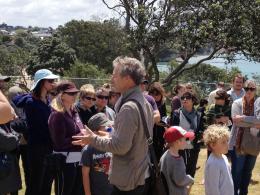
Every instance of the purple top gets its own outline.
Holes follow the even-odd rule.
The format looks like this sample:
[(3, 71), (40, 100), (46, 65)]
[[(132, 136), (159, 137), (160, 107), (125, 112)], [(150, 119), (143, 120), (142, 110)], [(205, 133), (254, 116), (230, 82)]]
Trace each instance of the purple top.
[(147, 94), (144, 94), (144, 96), (149, 103), (152, 107), (153, 111), (158, 110), (157, 104), (156, 103), (153, 97)]
[(181, 106), (181, 101), (179, 96), (174, 96), (172, 99), (171, 104), (171, 108), (172, 112), (175, 110), (179, 109)]
[(59, 152), (80, 152), (82, 148), (79, 146), (72, 145), (72, 136), (76, 135), (80, 133), (80, 129), (84, 128), (82, 123), (80, 120), (78, 113), (74, 111), (72, 111), (72, 116), (71, 116), (66, 112), (58, 112), (54, 110), (53, 110), (49, 118), (48, 124), (49, 126), (51, 137), (53, 143), (53, 147), (54, 151)]

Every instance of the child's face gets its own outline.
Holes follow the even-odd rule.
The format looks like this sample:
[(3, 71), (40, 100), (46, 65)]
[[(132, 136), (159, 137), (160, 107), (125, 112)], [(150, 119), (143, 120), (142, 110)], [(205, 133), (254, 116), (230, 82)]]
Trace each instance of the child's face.
[(228, 152), (228, 138), (224, 137), (220, 139), (215, 143), (210, 144), (211, 150), (212, 148), (213, 153), (220, 154), (218, 155), (223, 154), (229, 153)]
[(99, 132), (102, 131), (106, 131), (105, 126), (100, 126), (98, 130), (94, 131), (93, 132), (98, 135), (99, 135)]
[(184, 150), (185, 149), (187, 144), (186, 139), (187, 138), (182, 137), (184, 138), (179, 138), (181, 139), (177, 140), (178, 144), (178, 148), (181, 150)]
[(106, 131), (106, 127), (104, 126), (100, 126), (98, 130), (99, 131)]

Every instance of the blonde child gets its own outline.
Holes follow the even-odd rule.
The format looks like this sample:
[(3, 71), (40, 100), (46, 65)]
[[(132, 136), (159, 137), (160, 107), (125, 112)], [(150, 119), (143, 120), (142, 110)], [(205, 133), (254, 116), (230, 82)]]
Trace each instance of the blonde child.
[(186, 174), (186, 169), (183, 158), (179, 155), (179, 150), (181, 150), (185, 149), (186, 145), (186, 139), (194, 139), (194, 133), (185, 131), (182, 127), (178, 126), (172, 126), (166, 130), (164, 134), (164, 138), (169, 147), (169, 148), (162, 156), (160, 160), (160, 168), (162, 173), (165, 178), (168, 187), (169, 195), (187, 195), (189, 190), (189, 187), (194, 183), (194, 179), (189, 175)]
[(227, 158), (225, 155), (228, 151), (229, 130), (228, 127), (220, 125), (210, 125), (204, 133), (204, 142), (212, 153), (210, 155), (206, 163), (204, 176), (205, 180), (205, 195), (230, 195), (234, 194), (234, 189), (230, 166)]

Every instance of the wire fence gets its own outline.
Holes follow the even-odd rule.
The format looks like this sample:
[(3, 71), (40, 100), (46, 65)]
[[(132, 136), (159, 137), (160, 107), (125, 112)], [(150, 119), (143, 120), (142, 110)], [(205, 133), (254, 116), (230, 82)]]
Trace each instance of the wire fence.
[[(203, 98), (207, 97), (210, 92), (216, 89), (216, 83), (199, 81), (193, 82), (195, 81), (191, 81), (192, 86), (194, 90), (198, 97), (199, 98)], [(108, 79), (87, 78), (77, 78), (65, 77), (61, 77), (60, 80), (69, 80), (75, 83), (75, 84), (79, 89), (82, 85), (87, 84), (92, 84), (95, 88), (101, 86), (105, 83), (110, 83), (110, 80)], [(26, 90), (27, 91), (29, 91), (33, 83), (33, 79), (29, 76), (21, 77), (23, 76), (10, 76), (11, 78), (10, 82), (8, 82), (6, 88), (8, 88), (12, 86), (17, 85)], [(171, 85), (165, 86), (165, 89), (169, 96), (172, 95), (172, 88), (178, 84), (184, 84), (188, 82), (186, 81), (174, 80)], [(225, 84), (225, 89), (227, 90), (232, 86), (228, 83)], [(258, 83), (257, 88), (258, 89), (260, 89), (260, 85)], [(258, 90), (257, 89), (257, 94), (260, 95)]]

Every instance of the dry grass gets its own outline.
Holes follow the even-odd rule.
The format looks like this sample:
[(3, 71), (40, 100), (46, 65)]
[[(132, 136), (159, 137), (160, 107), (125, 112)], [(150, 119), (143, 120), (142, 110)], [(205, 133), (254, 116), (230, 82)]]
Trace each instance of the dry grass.
[[(190, 195), (201, 195), (205, 194), (204, 190), (204, 186), (199, 183), (203, 180), (203, 175), (206, 158), (206, 149), (202, 149), (200, 153), (198, 164), (199, 167), (200, 165), (200, 169), (196, 172), (195, 181), (195, 183), (192, 188), (191, 193)], [(253, 171), (253, 175), (252, 179), (255, 181), (259, 182), (258, 184), (253, 184), (255, 185), (250, 184), (249, 189), (249, 195), (258, 195), (260, 194), (260, 157), (258, 157), (255, 167)], [(22, 195), (24, 194), (24, 189), (22, 189), (19, 194)], [(54, 193), (51, 194), (54, 195)], [(24, 187), (24, 182), (23, 185)]]
[[(192, 186), (191, 194), (189, 195), (200, 195), (205, 194), (204, 185), (202, 185), (200, 184), (203, 178), (205, 163), (207, 156), (207, 154), (206, 149), (202, 149), (200, 153), (199, 160), (197, 166), (198, 166), (202, 167), (196, 172), (195, 179), (195, 183), (193, 187)], [(250, 185), (249, 187), (249, 191), (248, 195), (259, 195), (260, 193), (260, 157), (258, 157), (257, 160), (253, 173), (252, 179), (255, 181), (259, 182), (258, 184)]]

